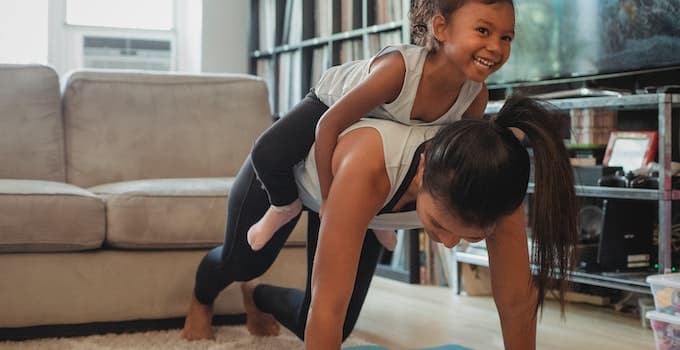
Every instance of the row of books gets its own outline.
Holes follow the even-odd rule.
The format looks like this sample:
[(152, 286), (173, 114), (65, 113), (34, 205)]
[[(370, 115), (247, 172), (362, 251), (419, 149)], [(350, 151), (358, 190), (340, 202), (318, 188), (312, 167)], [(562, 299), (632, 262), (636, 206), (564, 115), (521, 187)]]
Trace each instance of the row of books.
[(380, 24), (387, 23), (400, 20), (403, 18), (403, 9), (401, 0), (374, 0), (375, 12), (375, 24)]
[[(276, 0), (259, 0), (258, 15), (258, 29), (259, 33), (258, 40), (258, 50), (269, 50), (279, 45), (294, 44), (303, 41), (303, 0), (288, 0), (284, 1)], [(282, 17), (277, 19), (277, 13), (282, 14)], [(324, 0), (315, 0), (321, 4)], [(282, 6), (277, 12), (277, 5)]]
[[(258, 50), (268, 50), (280, 45), (296, 44), (305, 39), (304, 33), (310, 34), (311, 28), (307, 31), (303, 27), (303, 9), (307, 6), (314, 6), (314, 15), (313, 22), (307, 21), (308, 25), (314, 24), (313, 33), (314, 37), (327, 37), (331, 35), (332, 29), (332, 0), (259, 0), (258, 14), (259, 34)], [(402, 0), (376, 0), (368, 2), (374, 18), (369, 19), (369, 24), (381, 24), (401, 20), (403, 16)], [(361, 8), (363, 3), (359, 0), (341, 0), (339, 4), (339, 17), (336, 17), (339, 22), (339, 31), (344, 32), (362, 27), (362, 15)], [(277, 14), (282, 17), (277, 19)]]
[[(403, 19), (403, 0), (374, 0), (368, 1), (369, 11), (368, 25), (383, 24)], [(361, 8), (362, 4), (360, 0), (342, 0), (341, 3), (340, 30), (344, 32), (352, 30), (361, 27), (362, 23), (362, 15)], [(318, 2), (327, 3), (325, 0), (315, 0)]]

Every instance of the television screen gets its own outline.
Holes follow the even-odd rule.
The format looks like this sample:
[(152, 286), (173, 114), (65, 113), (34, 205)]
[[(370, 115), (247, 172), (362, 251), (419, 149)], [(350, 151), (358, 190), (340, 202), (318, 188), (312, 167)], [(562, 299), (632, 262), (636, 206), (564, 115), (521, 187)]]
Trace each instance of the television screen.
[(515, 0), (516, 14), (516, 38), (512, 45), (512, 52), (508, 63), (486, 81), (490, 85), (503, 85), (524, 82), (569, 78), (581, 78), (607, 74), (632, 72), (653, 69), (680, 67), (680, 0)]

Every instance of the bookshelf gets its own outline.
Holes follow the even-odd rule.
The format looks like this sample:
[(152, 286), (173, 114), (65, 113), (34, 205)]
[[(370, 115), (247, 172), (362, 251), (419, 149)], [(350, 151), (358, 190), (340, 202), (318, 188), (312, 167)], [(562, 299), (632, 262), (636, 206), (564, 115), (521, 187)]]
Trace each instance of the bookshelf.
[(282, 116), (312, 88), (327, 68), (353, 60), (369, 58), (384, 46), (389, 44), (410, 42), (410, 33), (408, 14), (412, 0), (251, 0), (250, 9), (249, 72), (266, 80), (270, 93), (270, 105), (274, 115)]

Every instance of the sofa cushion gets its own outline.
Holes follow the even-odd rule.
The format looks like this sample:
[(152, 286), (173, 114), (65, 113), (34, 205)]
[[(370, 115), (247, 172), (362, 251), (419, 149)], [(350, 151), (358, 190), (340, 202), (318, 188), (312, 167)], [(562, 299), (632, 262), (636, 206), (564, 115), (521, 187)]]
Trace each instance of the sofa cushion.
[(38, 65), (18, 65), (0, 64), (0, 165), (0, 178), (30, 179), (65, 182), (64, 146), (59, 81), (56, 72), (50, 67)]
[[(7, 328), (63, 324), (73, 324), (184, 317), (193, 292), (196, 268), (208, 250), (204, 249), (188, 250), (134, 251), (108, 249), (99, 249), (89, 252), (50, 254), (0, 254), (0, 328)], [(304, 248), (286, 248), (281, 251), (271, 268), (259, 279), (263, 283), (296, 288), (304, 288), (306, 276), (306, 252)], [(220, 294), (214, 304), (214, 314), (219, 315), (231, 315), (244, 313), (239, 283), (233, 283)], [(185, 345), (187, 349), (221, 349), (217, 344), (208, 342), (205, 347)], [(24, 344), (5, 345), (0, 341), (0, 349), (22, 349)], [(123, 344), (111, 348), (120, 349), (133, 347)], [(41, 329), (35, 329), (31, 334), (42, 334)], [(167, 349), (162, 343), (156, 349)], [(44, 349), (57, 349), (46, 344)], [(63, 348), (78, 347), (74, 345)]]
[(231, 74), (187, 75), (155, 73), (81, 70), (74, 72), (66, 78), (63, 100), (64, 109), (67, 181), (85, 188), (108, 183), (157, 178), (182, 178), (235, 176), (259, 134), (272, 123), (265, 82), (257, 77)]
[[(189, 178), (187, 179), (155, 179), (124, 182), (101, 185), (87, 189), (107, 199), (107, 244), (114, 247), (131, 249), (200, 248), (212, 247), (223, 242), (226, 219), (227, 197), (234, 178)], [(296, 235), (289, 242), (305, 243), (304, 230), (296, 230)]]
[(87, 250), (100, 247), (104, 240), (106, 228), (105, 215), (105, 203), (92, 193), (72, 185), (54, 182), (33, 180), (16, 180), (0, 179), (0, 252), (49, 252)]

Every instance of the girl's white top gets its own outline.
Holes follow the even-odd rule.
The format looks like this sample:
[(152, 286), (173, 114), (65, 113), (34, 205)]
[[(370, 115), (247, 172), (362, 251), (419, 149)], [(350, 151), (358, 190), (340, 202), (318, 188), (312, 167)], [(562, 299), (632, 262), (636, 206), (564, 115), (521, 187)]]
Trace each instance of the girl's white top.
[[(365, 118), (346, 129), (339, 138), (351, 131), (360, 128), (368, 127), (376, 129), (381, 136), (385, 161), (385, 166), (390, 183), (390, 192), (383, 205), (387, 204), (393, 197), (404, 180), (411, 165), (418, 147), (424, 142), (432, 138), (441, 126), (409, 126), (385, 120), (370, 118)], [(305, 206), (317, 212), (320, 208), (321, 196), (313, 146), (305, 160), (295, 167), (295, 176), (300, 197)], [(369, 224), (369, 228), (383, 230), (421, 228), (422, 224), (414, 211), (395, 213), (387, 213), (376, 216)]]
[(388, 53), (396, 51), (402, 55), (405, 62), (406, 68), (402, 89), (398, 97), (390, 103), (381, 105), (366, 115), (368, 117), (391, 120), (410, 125), (428, 125), (443, 124), (459, 120), (482, 89), (482, 83), (466, 80), (463, 85), (456, 101), (447, 112), (434, 121), (426, 122), (411, 119), (411, 113), (428, 51), (424, 47), (413, 45), (396, 45), (385, 47), (370, 59), (354, 61), (330, 68), (323, 74), (315, 88), (316, 95), (326, 106), (331, 106), (352, 89), (368, 77), (370, 66), (376, 58)]

